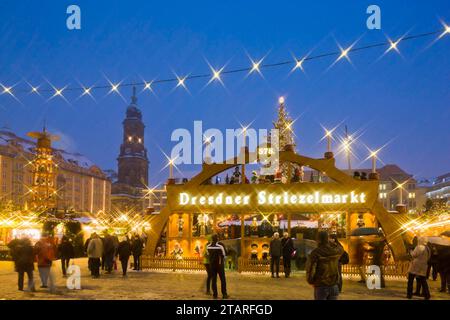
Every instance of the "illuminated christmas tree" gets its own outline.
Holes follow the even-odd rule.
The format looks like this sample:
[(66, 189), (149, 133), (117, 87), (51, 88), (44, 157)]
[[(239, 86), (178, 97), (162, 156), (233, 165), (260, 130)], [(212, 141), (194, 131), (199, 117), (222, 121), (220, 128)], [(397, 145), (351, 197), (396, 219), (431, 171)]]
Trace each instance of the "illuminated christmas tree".
[[(277, 119), (273, 124), (275, 128), (279, 130), (279, 151), (295, 151), (295, 146), (296, 146), (294, 138), (293, 125), (294, 121), (289, 115), (286, 109), (285, 105), (285, 101), (284, 97), (280, 97), (278, 101), (279, 102), (278, 111), (278, 115)], [(284, 182), (299, 182), (303, 180), (303, 168), (297, 164), (284, 162), (280, 164), (280, 169)]]
[(31, 132), (27, 135), (38, 140), (37, 141), (35, 152), (35, 157), (32, 162), (33, 166), (33, 181), (31, 189), (32, 195), (32, 199), (31, 206), (33, 210), (43, 212), (55, 209), (56, 207), (56, 202), (57, 192), (55, 186), (57, 166), (53, 160), (53, 151), (51, 146), (51, 142), (59, 139), (60, 137), (49, 134), (44, 126), (43, 132)]
[(293, 130), (292, 126), (294, 121), (289, 115), (285, 107), (285, 101), (284, 97), (280, 97), (279, 100), (278, 112), (278, 116), (277, 120), (273, 123), (274, 127), (279, 130), (279, 151), (295, 151), (295, 146)]

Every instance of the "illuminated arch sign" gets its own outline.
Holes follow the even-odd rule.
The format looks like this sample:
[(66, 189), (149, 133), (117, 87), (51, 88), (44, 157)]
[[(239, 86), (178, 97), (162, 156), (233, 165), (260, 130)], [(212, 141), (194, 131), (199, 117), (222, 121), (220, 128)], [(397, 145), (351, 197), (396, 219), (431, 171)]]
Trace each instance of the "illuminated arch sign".
[[(292, 186), (278, 185), (212, 185), (186, 189), (181, 186), (169, 186), (168, 189), (170, 206), (175, 210), (204, 210), (221, 211), (247, 209), (272, 210), (278, 208), (289, 211), (302, 211), (303, 208), (306, 211), (313, 209), (328, 210), (350, 208), (369, 208), (374, 201), (372, 193), (367, 190), (355, 190), (343, 188), (336, 184), (330, 183), (317, 184), (309, 183), (304, 183)], [(376, 194), (376, 185), (375, 190), (374, 194)]]

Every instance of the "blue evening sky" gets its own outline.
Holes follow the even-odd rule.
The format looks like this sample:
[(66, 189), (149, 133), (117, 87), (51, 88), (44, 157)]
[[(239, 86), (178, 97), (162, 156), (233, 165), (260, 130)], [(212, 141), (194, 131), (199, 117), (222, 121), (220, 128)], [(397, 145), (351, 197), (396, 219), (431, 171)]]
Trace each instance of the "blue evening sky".
[[(256, 60), (266, 55), (264, 62), (269, 63), (291, 59), (293, 55), (301, 57), (311, 51), (313, 55), (336, 50), (337, 42), (345, 47), (360, 37), (357, 46), (386, 40), (386, 35), (395, 39), (406, 33), (413, 34), (441, 29), (440, 20), (450, 23), (450, 4), (449, 0), (405, 1), (267, 1), (263, 0), (231, 1), (206, 0), (202, 1), (51, 1), (47, 0), (35, 1), (1, 0), (0, 5), (0, 83), (28, 89), (27, 84), (47, 86), (46, 79), (57, 87), (107, 83), (105, 76), (114, 82), (126, 82), (173, 77), (174, 72), (181, 75), (209, 72), (206, 60), (216, 67), (245, 67), (250, 64), (247, 54)], [(379, 60), (385, 49), (379, 48), (350, 54), (353, 66), (344, 59), (327, 71), (335, 57), (312, 61), (304, 65), (306, 74), (299, 71), (289, 74), (291, 66), (262, 70), (264, 78), (256, 74), (232, 74), (223, 77), (225, 88), (217, 82), (205, 87), (206, 79), (187, 81), (189, 93), (171, 83), (155, 86), (155, 95), (145, 92), (140, 93), (138, 102), (146, 125), (145, 137), (150, 159), (150, 184), (162, 182), (167, 176), (167, 170), (161, 171), (166, 161), (159, 148), (169, 153), (174, 144), (170, 139), (171, 132), (178, 127), (192, 130), (194, 120), (203, 120), (204, 128), (237, 128), (240, 123), (253, 123), (253, 128), (270, 128), (275, 117), (278, 96), (285, 96), (288, 109), (293, 118), (300, 117), (295, 124), (297, 151), (308, 156), (321, 157), (326, 145), (319, 141), (323, 133), (322, 125), (332, 127), (344, 121), (352, 132), (360, 129), (364, 132), (356, 149), (359, 160), (353, 159), (353, 166), (370, 167), (370, 161), (362, 162), (368, 154), (362, 143), (374, 149), (390, 142), (379, 155), (384, 163), (396, 163), (407, 171), (420, 177), (432, 177), (450, 171), (450, 90), (450, 34), (431, 45), (436, 36), (399, 44), (401, 55), (392, 51)], [(95, 102), (89, 97), (78, 98), (79, 92), (66, 94), (69, 104), (59, 97), (47, 101), (48, 94), (41, 97), (24, 93), (17, 94), (20, 103), (8, 95), (0, 95), (0, 126), (6, 125), (20, 135), (41, 128), (46, 117), (49, 129), (63, 136), (60, 146), (82, 153), (104, 169), (115, 168), (122, 136), (122, 123), (132, 88), (121, 88), (125, 101), (115, 94), (107, 95), (108, 90), (93, 91)], [(66, 27), (66, 7), (71, 4), (80, 5), (82, 12), (82, 30), (70, 32)], [(382, 30), (369, 31), (366, 27), (366, 7), (371, 4), (380, 5), (382, 12)], [(181, 171), (194, 172), (198, 167), (182, 166)], [(338, 164), (345, 167), (345, 161), (340, 154)], [(336, 131), (342, 135), (343, 125)]]

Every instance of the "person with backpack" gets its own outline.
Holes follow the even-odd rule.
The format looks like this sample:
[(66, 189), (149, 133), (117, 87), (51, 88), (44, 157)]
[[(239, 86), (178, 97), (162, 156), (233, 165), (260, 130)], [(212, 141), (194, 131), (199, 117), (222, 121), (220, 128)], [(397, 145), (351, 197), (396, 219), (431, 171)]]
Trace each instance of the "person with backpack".
[(218, 241), (218, 234), (213, 234), (211, 241), (207, 246), (210, 264), (213, 295), (213, 299), (217, 299), (218, 295), (217, 286), (217, 276), (219, 276), (221, 283), (221, 290), (223, 299), (227, 299), (229, 297), (227, 293), (225, 273), (225, 264), (226, 252), (225, 247), (222, 243)]
[(287, 278), (289, 278), (291, 271), (291, 262), (292, 256), (294, 252), (294, 244), (292, 238), (289, 237), (289, 233), (288, 232), (284, 232), (283, 234), (283, 238), (281, 240), (282, 252), (283, 260), (283, 264), (285, 276)]
[(66, 271), (69, 266), (70, 261), (74, 256), (74, 247), (71, 241), (65, 236), (63, 236), (61, 240), (61, 242), (58, 246), (58, 250), (59, 256), (61, 260), (61, 264), (63, 276), (66, 277), (67, 275)]
[(342, 265), (348, 264), (349, 262), (349, 256), (347, 252), (344, 249), (341, 243), (340, 243), (336, 234), (332, 234), (330, 237), (330, 241), (332, 245), (333, 244), (342, 248), (342, 254), (338, 261), (338, 266), (339, 278), (338, 285), (339, 293), (343, 292), (342, 291), (343, 284), (342, 271)]
[(342, 247), (336, 245), (330, 244), (329, 239), (328, 231), (320, 231), (318, 234), (318, 247), (311, 252), (307, 259), (306, 266), (306, 270), (307, 282), (314, 287), (314, 296), (315, 300), (338, 300), (339, 290), (338, 286), (339, 278), (338, 262), (343, 253)]
[(99, 278), (100, 276), (100, 270), (101, 262), (100, 260), (103, 254), (103, 243), (99, 236), (94, 232), (91, 236), (87, 249), (88, 261), (89, 268), (91, 272), (92, 277), (95, 278)]
[(55, 259), (56, 255), (56, 247), (53, 238), (49, 236), (45, 233), (43, 233), (41, 239), (35, 244), (34, 249), (34, 253), (37, 258), (39, 275), (42, 283), (41, 288), (49, 288), (51, 293), (55, 291), (55, 281), (52, 274), (51, 270), (52, 264)]
[(423, 237), (419, 237), (417, 246), (410, 253), (412, 260), (410, 264), (408, 272), (407, 293), (407, 298), (411, 300), (413, 293), (413, 283), (415, 278), (419, 285), (423, 290), (425, 300), (429, 300), (431, 297), (426, 277), (426, 275), (428, 264), (431, 254), (431, 252), (428, 246), (426, 246), (426, 239)]
[(23, 238), (21, 239), (15, 239), (11, 241), (8, 245), (10, 253), (15, 265), (15, 270), (18, 274), (18, 290), (23, 292), (24, 280), (24, 274), (26, 273), (28, 277), (28, 290), (33, 293), (35, 290), (33, 274), (34, 268), (34, 260), (33, 247), (29, 238)]

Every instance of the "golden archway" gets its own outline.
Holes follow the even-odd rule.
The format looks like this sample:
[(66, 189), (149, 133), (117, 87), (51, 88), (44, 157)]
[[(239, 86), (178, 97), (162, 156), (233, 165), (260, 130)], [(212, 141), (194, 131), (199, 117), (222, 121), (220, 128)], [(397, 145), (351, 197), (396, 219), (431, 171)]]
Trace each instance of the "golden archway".
[[(198, 193), (207, 192), (212, 193), (216, 191), (227, 192), (245, 191), (249, 194), (257, 190), (283, 188), (298, 191), (311, 191), (319, 187), (326, 190), (351, 190), (362, 192), (367, 195), (367, 201), (354, 207), (360, 210), (365, 210), (375, 215), (385, 234), (395, 259), (402, 260), (406, 255), (406, 249), (405, 242), (411, 242), (411, 236), (403, 232), (402, 225), (407, 219), (406, 214), (390, 213), (378, 202), (378, 180), (357, 180), (337, 168), (333, 157), (316, 159), (303, 156), (291, 151), (280, 151), (279, 156), (280, 162), (289, 162), (308, 167), (323, 173), (335, 182), (315, 183), (297, 183), (277, 185), (263, 184), (205, 185), (205, 183), (217, 175), (236, 166), (240, 157), (235, 158), (227, 163), (215, 164), (204, 164), (200, 173), (184, 184), (179, 185), (171, 184), (167, 185), (167, 206), (163, 208), (159, 214), (152, 217), (146, 252), (149, 255), (153, 255), (162, 232), (172, 212), (181, 209), (175, 201), (181, 192)], [(248, 159), (256, 159), (256, 153), (250, 154), (247, 151), (245, 164), (249, 163)], [(309, 212), (314, 211), (319, 212), (320, 206), (316, 206), (307, 208)], [(283, 210), (292, 210), (287, 207), (283, 207)], [(341, 205), (342, 210), (346, 205)]]

